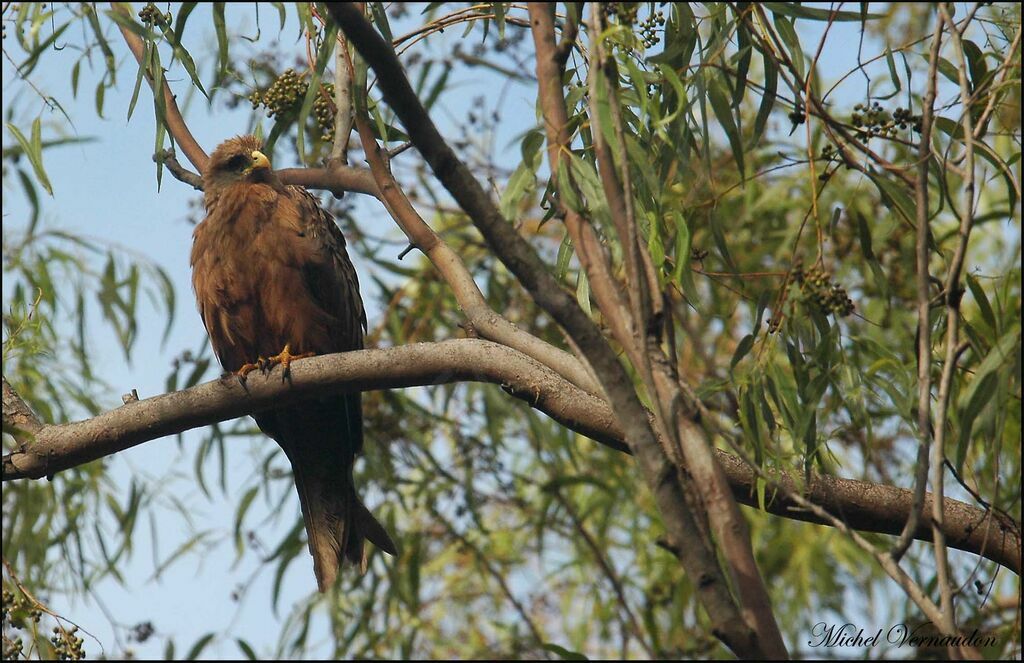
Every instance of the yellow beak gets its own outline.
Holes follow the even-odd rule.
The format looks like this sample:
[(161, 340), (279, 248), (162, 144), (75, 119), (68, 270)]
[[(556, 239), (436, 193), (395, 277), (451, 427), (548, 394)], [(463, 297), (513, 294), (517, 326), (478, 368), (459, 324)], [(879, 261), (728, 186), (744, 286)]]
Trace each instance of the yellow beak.
[(265, 169), (271, 169), (271, 164), (269, 158), (261, 152), (255, 149), (251, 154), (253, 161), (250, 170)]

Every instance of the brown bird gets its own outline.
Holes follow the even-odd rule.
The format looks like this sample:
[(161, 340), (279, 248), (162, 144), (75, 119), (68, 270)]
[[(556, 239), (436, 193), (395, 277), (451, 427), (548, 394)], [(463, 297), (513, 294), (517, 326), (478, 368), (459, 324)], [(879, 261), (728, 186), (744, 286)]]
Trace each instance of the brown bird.
[[(282, 185), (254, 136), (240, 136), (222, 143), (212, 154), (203, 176), (207, 217), (195, 228), (191, 262), (198, 306), (214, 350), (224, 369), (244, 378), (251, 370), (282, 364), (286, 373), (291, 359), (362, 348), (366, 320), (355, 271), (346, 251), (344, 237), (332, 218), (303, 187)], [(332, 585), (343, 562), (352, 562), (365, 571), (364, 539), (393, 555), (397, 549), (388, 534), (361, 502), (353, 484), (352, 465), (363, 444), (361, 393), (333, 395), (252, 415), (261, 430), (279, 443), (291, 463), (320, 592)]]

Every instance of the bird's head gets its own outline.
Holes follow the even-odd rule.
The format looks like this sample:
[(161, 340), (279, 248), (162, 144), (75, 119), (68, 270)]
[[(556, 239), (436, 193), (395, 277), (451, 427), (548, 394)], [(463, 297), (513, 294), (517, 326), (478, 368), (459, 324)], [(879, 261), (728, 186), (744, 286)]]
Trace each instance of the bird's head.
[(255, 136), (247, 135), (233, 138), (221, 143), (212, 154), (203, 175), (204, 189), (208, 195), (236, 183), (243, 182), (257, 183), (258, 182), (268, 183), (273, 182), (274, 176), (269, 159), (261, 151), (262, 145)]

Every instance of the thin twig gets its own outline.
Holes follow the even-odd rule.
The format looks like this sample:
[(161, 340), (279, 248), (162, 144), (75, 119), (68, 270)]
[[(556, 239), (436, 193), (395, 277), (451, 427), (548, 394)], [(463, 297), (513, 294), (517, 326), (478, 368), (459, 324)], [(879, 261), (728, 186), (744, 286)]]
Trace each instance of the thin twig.
[(175, 153), (173, 149), (165, 149), (155, 154), (153, 157), (154, 162), (161, 163), (165, 166), (172, 175), (176, 179), (191, 186), (195, 189), (201, 191), (203, 190), (202, 176), (189, 170), (183, 166), (177, 161)]
[(915, 466), (914, 507), (899, 539), (889, 552), (897, 563), (909, 547), (921, 518), (927, 481), (931, 438), (931, 418), (930, 413), (932, 352), (931, 348), (929, 250), (930, 227), (929, 202), (929, 167), (932, 160), (931, 139), (937, 84), (937, 75), (943, 28), (943, 18), (937, 17), (931, 44), (926, 92), (922, 107), (921, 133), (918, 150), (918, 170), (916, 188), (916, 260), (917, 316), (918, 407), (917, 420), (918, 453)]

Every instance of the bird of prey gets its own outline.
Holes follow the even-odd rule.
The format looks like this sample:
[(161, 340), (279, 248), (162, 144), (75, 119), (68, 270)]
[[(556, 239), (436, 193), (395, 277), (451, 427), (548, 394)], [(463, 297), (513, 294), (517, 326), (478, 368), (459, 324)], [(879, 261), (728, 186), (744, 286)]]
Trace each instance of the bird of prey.
[[(292, 359), (362, 348), (366, 320), (355, 271), (347, 254), (343, 234), (315, 197), (301, 187), (284, 185), (274, 173), (255, 136), (241, 136), (225, 141), (214, 151), (202, 176), (207, 217), (195, 228), (191, 262), (198, 307), (215, 353), (224, 368), (244, 378), (250, 370), (281, 364), (286, 372)], [(253, 414), (260, 429), (279, 443), (291, 463), (320, 592), (332, 585), (343, 562), (358, 564), (365, 571), (364, 539), (393, 555), (396, 549), (392, 539), (359, 499), (353, 483), (352, 465), (363, 444), (361, 394), (329, 396)]]

